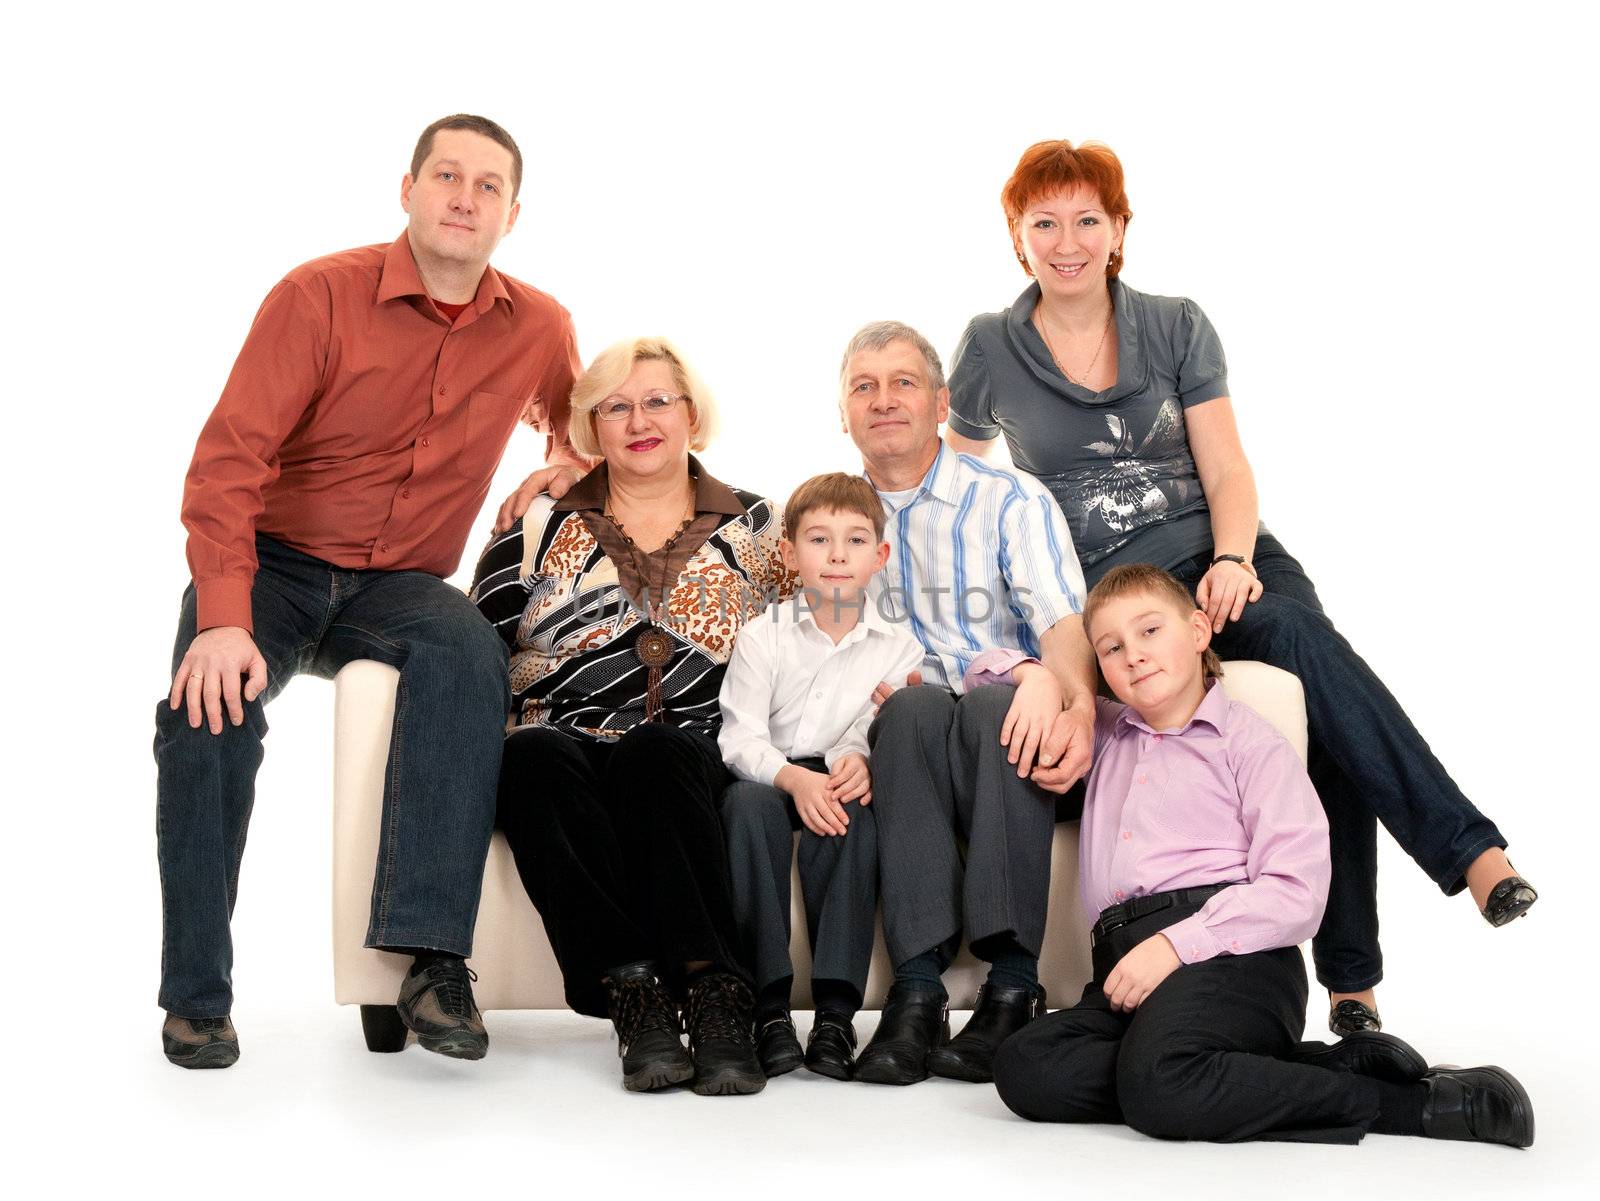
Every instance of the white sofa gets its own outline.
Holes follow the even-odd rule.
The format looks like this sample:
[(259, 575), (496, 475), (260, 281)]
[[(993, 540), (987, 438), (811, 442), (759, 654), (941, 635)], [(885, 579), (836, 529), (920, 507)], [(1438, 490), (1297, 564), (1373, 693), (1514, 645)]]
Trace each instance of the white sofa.
[[(393, 1007), (407, 957), (364, 948), (376, 859), (385, 768), (398, 672), (374, 661), (359, 661), (346, 666), (336, 677), (335, 729), (333, 933), (336, 1001), (360, 1006), (369, 1048), (376, 1051), (400, 1050), (406, 1036)], [(471, 962), (479, 977), (474, 992), (481, 1009), (564, 1009), (561, 975), (537, 913), (523, 889), (504, 838), (496, 832), (488, 858)], [(1077, 890), (1077, 823), (1058, 824), (1053, 848), (1051, 901), (1039, 974), (1053, 1005), (1072, 1004), (1090, 974), (1087, 930)], [(1302, 689), (1296, 677), (1263, 663), (1227, 662), (1223, 682), (1230, 695), (1251, 705), (1283, 732), (1305, 759), (1306, 721)], [(799, 1008), (808, 1006), (809, 956), (799, 885), (795, 878), (791, 953), (796, 968), (794, 1003)], [(970, 1008), (983, 977), (983, 967), (965, 949), (945, 977), (953, 1008)], [(866, 1007), (880, 1007), (892, 975), (880, 928), (867, 988)]]

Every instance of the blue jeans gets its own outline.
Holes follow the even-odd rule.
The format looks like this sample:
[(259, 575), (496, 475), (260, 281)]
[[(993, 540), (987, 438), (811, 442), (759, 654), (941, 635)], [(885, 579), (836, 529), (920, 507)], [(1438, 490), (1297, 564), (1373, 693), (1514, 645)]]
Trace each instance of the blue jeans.
[[(225, 716), (222, 734), (189, 727), (186, 705), (173, 712), (164, 697), (157, 705), (154, 749), (158, 768), (157, 838), (163, 900), (162, 1008), (185, 1017), (221, 1016), (231, 1011), (232, 948), (229, 925), (267, 725), (263, 707), (299, 672), (330, 678), (352, 659), (375, 659), (400, 670), (367, 947), (431, 949), (469, 955), (487, 849), (493, 827), (497, 778), (509, 697), (506, 647), (463, 592), (426, 573), (342, 569), (258, 535), (259, 570), (252, 591), (254, 639), (267, 664), (268, 685), (261, 697), (244, 705), (244, 724), (234, 727)], [(193, 585), (185, 592), (173, 657), (174, 673), (196, 634), (196, 603)]]
[[(1487, 849), (1507, 846), (1497, 827), (1463, 795), (1392, 694), (1330, 622), (1300, 564), (1269, 534), (1259, 536), (1253, 562), (1265, 590), (1260, 600), (1247, 605), (1239, 621), (1228, 623), (1212, 644), (1222, 658), (1259, 660), (1295, 673), (1304, 688), (1308, 716), (1309, 772), (1329, 819), (1332, 878), (1325, 918), (1312, 943), (1318, 981), (1335, 992), (1363, 991), (1382, 980), (1376, 893), (1376, 828), (1378, 820), (1448, 896), (1465, 887), (1464, 870)], [(1209, 551), (1173, 568), (1173, 574), (1192, 589), (1209, 568)]]

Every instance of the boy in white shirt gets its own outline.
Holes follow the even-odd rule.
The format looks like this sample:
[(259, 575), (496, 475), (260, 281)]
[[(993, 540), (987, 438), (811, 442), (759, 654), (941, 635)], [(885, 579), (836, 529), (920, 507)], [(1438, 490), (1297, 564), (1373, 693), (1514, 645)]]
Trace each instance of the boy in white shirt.
[[(898, 686), (923, 662), (924, 648), (908, 629), (888, 621), (867, 594), (868, 583), (887, 561), (882, 503), (863, 477), (837, 473), (811, 478), (797, 489), (785, 507), (783, 555), (802, 585), (791, 601), (777, 603), (741, 630), (722, 683), (720, 750), (737, 780), (721, 800), (738, 922), (758, 989), (756, 1023), (758, 1053), (768, 1077), (802, 1066), (835, 1079), (850, 1079), (854, 1055), (853, 1015), (861, 1004), (871, 956), (876, 908), (877, 857), (866, 734), (875, 713), (872, 692), (881, 680)], [(793, 967), (789, 957), (791, 833), (800, 829), (799, 867), (812, 953), (815, 1020), (803, 1054), (789, 1012)]]

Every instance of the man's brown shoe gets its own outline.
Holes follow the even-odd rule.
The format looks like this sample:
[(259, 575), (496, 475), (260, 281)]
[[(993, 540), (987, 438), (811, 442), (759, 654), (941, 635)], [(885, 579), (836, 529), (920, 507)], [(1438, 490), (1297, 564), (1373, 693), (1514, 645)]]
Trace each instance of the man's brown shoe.
[(236, 1062), (240, 1054), (237, 1036), (229, 1017), (193, 1019), (167, 1014), (162, 1030), (163, 1050), (169, 1061), (178, 1066), (191, 1069), (226, 1068)]
[(450, 1057), (472, 1060), (484, 1058), (488, 1048), (488, 1036), (472, 995), (471, 981), (475, 976), (460, 957), (438, 957), (414, 964), (403, 980), (397, 1001), (397, 1008), (404, 1024), (415, 1033), (422, 1048)]

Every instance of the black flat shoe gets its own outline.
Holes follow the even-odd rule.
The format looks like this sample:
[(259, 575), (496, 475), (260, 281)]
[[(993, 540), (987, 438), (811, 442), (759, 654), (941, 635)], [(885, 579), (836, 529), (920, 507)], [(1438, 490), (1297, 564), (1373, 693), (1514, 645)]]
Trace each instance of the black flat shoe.
[(792, 1072), (801, 1066), (804, 1057), (791, 1015), (787, 1011), (763, 1017), (758, 1016), (755, 1035), (757, 1055), (765, 1076), (771, 1078)]
[(1427, 1090), (1422, 1117), (1423, 1132), (1429, 1138), (1496, 1143), (1525, 1149), (1534, 1142), (1534, 1117), (1530, 1099), (1521, 1084), (1505, 1070), (1495, 1066), (1452, 1068), (1443, 1066), (1427, 1072), (1422, 1081)]
[(1328, 1025), (1331, 1032), (1342, 1038), (1359, 1033), (1380, 1031), (1382, 1027), (1381, 1019), (1377, 1011), (1356, 1000), (1347, 999), (1339, 1002), (1330, 1009)]
[(822, 1010), (816, 1016), (807, 1041), (803, 1065), (810, 1071), (837, 1080), (846, 1081), (852, 1078), (854, 1067), (854, 1054), (857, 1041), (852, 1021), (843, 1014)]
[(872, 1038), (857, 1058), (853, 1078), (864, 1082), (895, 1085), (910, 1085), (928, 1077), (928, 1057), (933, 1050), (949, 1041), (948, 1005), (943, 991), (925, 991), (894, 983), (891, 988), (877, 1028)]
[(959, 1034), (946, 1046), (933, 1051), (928, 1058), (929, 1070), (934, 1074), (946, 1078), (978, 1083), (993, 1082), (993, 1058), (1004, 1040), (1027, 1023), (1045, 1013), (1045, 993), (1041, 987), (997, 986), (986, 984), (981, 987), (973, 1015)]
[(1496, 883), (1481, 911), (1482, 915), (1492, 926), (1501, 927), (1526, 914), (1538, 898), (1538, 893), (1526, 880), (1515, 874)]
[(1422, 1079), (1429, 1069), (1422, 1055), (1402, 1040), (1390, 1034), (1367, 1030), (1351, 1033), (1333, 1045), (1314, 1042), (1301, 1043), (1290, 1056), (1291, 1061), (1346, 1072), (1398, 1084), (1414, 1083)]

